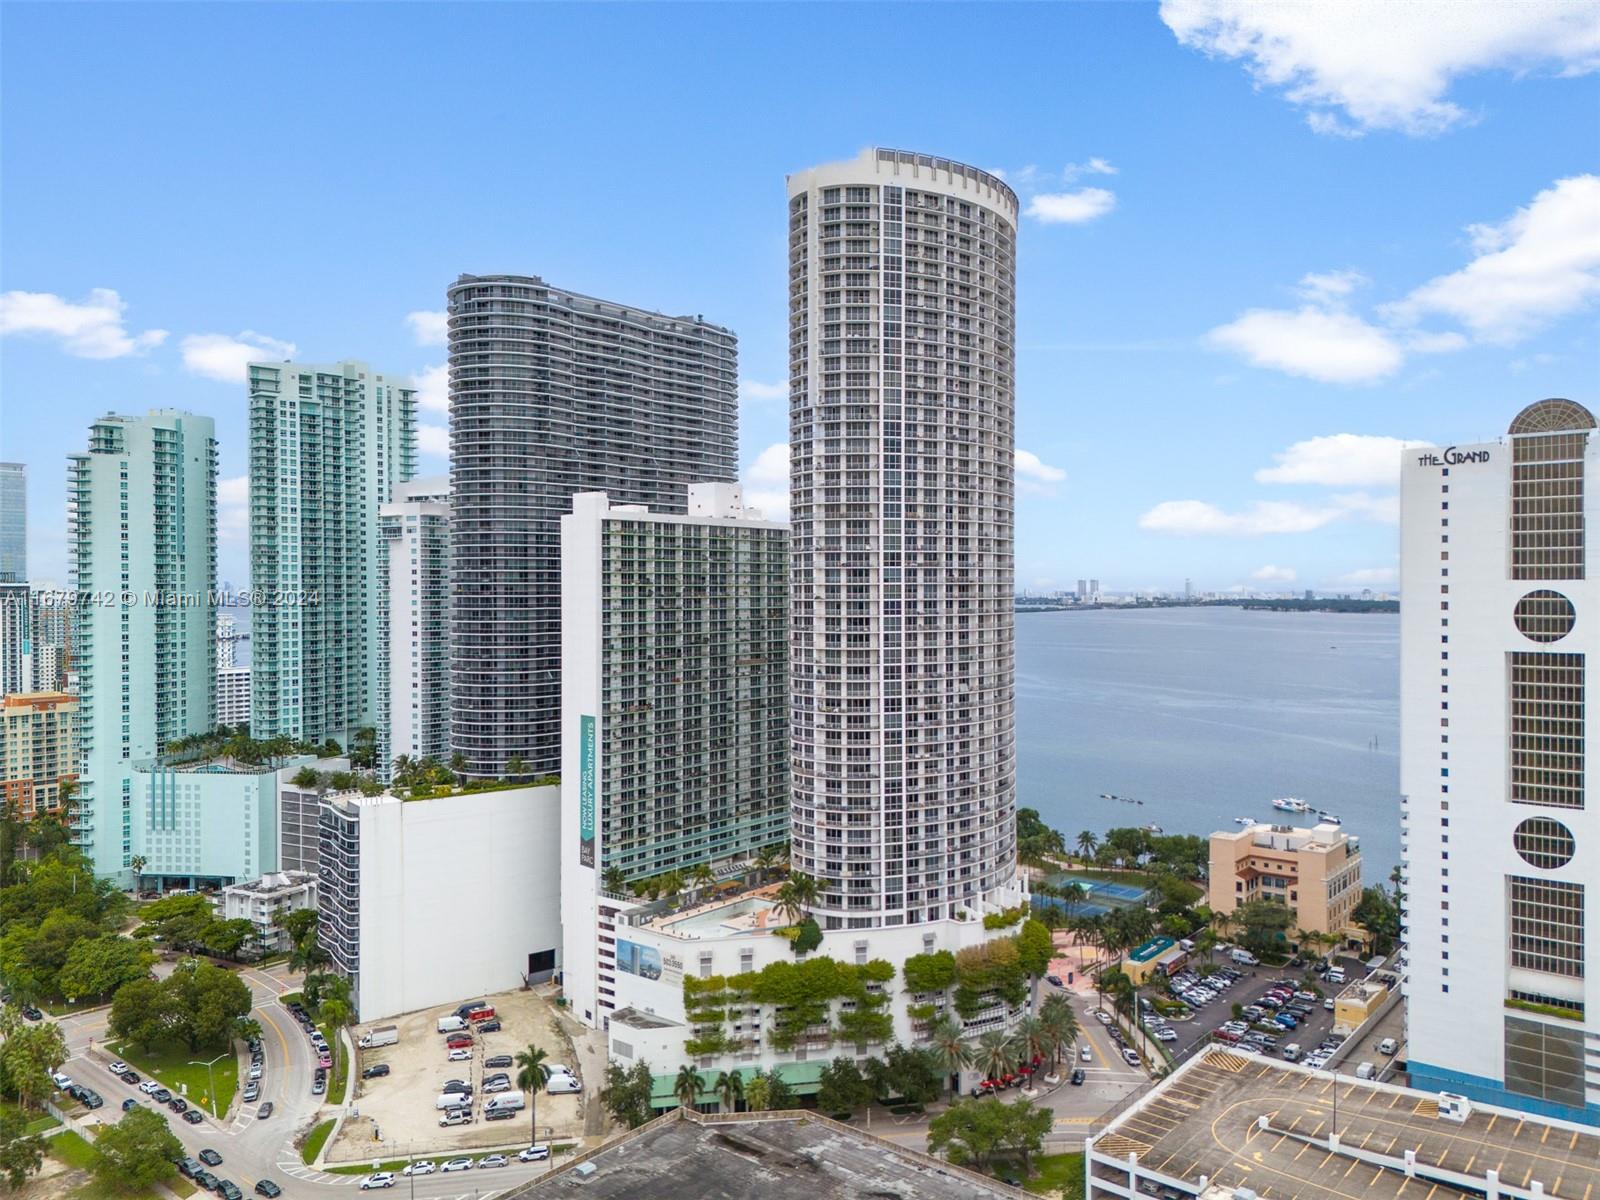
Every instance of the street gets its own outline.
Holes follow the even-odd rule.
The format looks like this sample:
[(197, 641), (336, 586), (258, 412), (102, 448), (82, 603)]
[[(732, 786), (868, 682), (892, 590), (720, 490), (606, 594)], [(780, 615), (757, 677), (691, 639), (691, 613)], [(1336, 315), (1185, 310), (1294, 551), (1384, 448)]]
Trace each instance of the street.
[[(263, 970), (244, 968), (238, 972), (251, 989), (255, 1004), (251, 1015), (261, 1023), (264, 1064), (260, 1101), (271, 1101), (275, 1110), (270, 1119), (257, 1119), (257, 1101), (246, 1105), (236, 1097), (232, 1115), (216, 1122), (208, 1112), (201, 1124), (191, 1125), (158, 1107), (191, 1158), (204, 1148), (214, 1149), (224, 1160), (213, 1173), (238, 1184), (248, 1196), (260, 1179), (272, 1179), (284, 1189), (284, 1200), (305, 1196), (347, 1194), (364, 1176), (321, 1172), (305, 1165), (293, 1143), (299, 1134), (340, 1111), (310, 1093), (316, 1064), (309, 1040), (277, 998), (298, 986), (280, 966)], [(121, 1117), (121, 1101), (131, 1096), (150, 1106), (150, 1099), (109, 1072), (107, 1065), (114, 1057), (105, 1048), (108, 1007), (58, 1019), (69, 1048), (65, 1072), (103, 1095), (106, 1107), (73, 1122), (80, 1128), (95, 1123), (112, 1124)], [(511, 1166), (467, 1173), (396, 1179), (395, 1189), (428, 1200), (490, 1200), (507, 1188), (529, 1182), (549, 1169), (551, 1163), (520, 1164), (514, 1161)]]

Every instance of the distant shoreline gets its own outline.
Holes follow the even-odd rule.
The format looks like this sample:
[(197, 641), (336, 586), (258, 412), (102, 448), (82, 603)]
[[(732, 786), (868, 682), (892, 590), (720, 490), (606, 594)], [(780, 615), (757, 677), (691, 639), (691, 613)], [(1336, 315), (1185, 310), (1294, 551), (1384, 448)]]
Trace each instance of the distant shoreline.
[(1337, 613), (1399, 613), (1399, 600), (1345, 600), (1333, 599), (1293, 600), (1240, 599), (1187, 602), (1181, 601), (1143, 601), (1126, 605), (1086, 604), (1017, 604), (1014, 609), (1017, 615), (1032, 613), (1088, 611), (1118, 612), (1163, 609), (1235, 607), (1250, 611)]

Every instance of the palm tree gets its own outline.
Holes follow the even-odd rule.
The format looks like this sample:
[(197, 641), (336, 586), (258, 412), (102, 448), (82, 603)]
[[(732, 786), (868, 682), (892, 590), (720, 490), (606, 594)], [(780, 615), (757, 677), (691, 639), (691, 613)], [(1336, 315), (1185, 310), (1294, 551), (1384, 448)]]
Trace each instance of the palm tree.
[(1039, 1019), (1047, 1038), (1053, 1069), (1058, 1062), (1062, 1049), (1074, 1045), (1080, 1029), (1074, 1010), (1066, 997), (1056, 993), (1046, 998), (1040, 1010)]
[[(972, 1051), (963, 1036), (963, 1031), (954, 1019), (947, 1014), (936, 1019), (930, 1027), (927, 1036), (929, 1048), (934, 1053), (947, 1077), (958, 1076), (960, 1072), (972, 1065)], [(959, 1090), (959, 1078), (952, 1089)]]
[(1000, 1078), (1013, 1071), (1018, 1057), (1018, 1050), (1011, 1036), (1003, 1030), (993, 1030), (981, 1035), (973, 1054), (973, 1065), (984, 1073), (986, 1078)]
[(134, 875), (135, 885), (135, 890), (137, 891), (139, 879), (144, 868), (148, 864), (148, 859), (142, 855), (133, 855), (129, 861), (129, 865)]
[(1013, 1032), (1013, 1041), (1020, 1057), (1030, 1063), (1036, 1058), (1042, 1059), (1049, 1050), (1049, 1035), (1041, 1019), (1037, 1015), (1030, 1014), (1023, 1017), (1015, 1026)]
[(456, 775), (459, 780), (464, 780), (467, 764), (464, 753), (458, 751), (452, 754), (450, 762), (450, 768)]
[(674, 1085), (674, 1093), (681, 1107), (686, 1109), (695, 1107), (699, 1095), (702, 1089), (702, 1081), (700, 1075), (692, 1066), (682, 1064)]
[(770, 873), (783, 859), (783, 854), (781, 846), (777, 844), (761, 847), (753, 858), (752, 863), (756, 871), (758, 883), (765, 883)]
[(777, 908), (794, 924), (800, 924), (809, 913), (810, 907), (816, 903), (820, 893), (820, 885), (816, 879), (799, 872), (791, 872), (790, 876), (780, 888), (776, 896)]
[(519, 1089), (530, 1094), (531, 1143), (538, 1142), (536, 1115), (537, 1095), (550, 1079), (550, 1068), (546, 1065), (547, 1053), (535, 1044), (530, 1043), (526, 1049), (517, 1053), (515, 1063), (520, 1068), (516, 1081)]
[(687, 881), (695, 893), (695, 897), (697, 901), (703, 898), (705, 891), (715, 884), (716, 877), (709, 864), (702, 862), (695, 865), (688, 874)]
[(1086, 861), (1092, 858), (1099, 844), (1099, 839), (1092, 831), (1084, 830), (1077, 836), (1076, 843), (1082, 857)]
[(723, 1112), (737, 1112), (737, 1103), (743, 1099), (744, 1091), (742, 1078), (740, 1073), (736, 1068), (733, 1072), (723, 1071), (719, 1074), (713, 1089), (720, 1098)]
[(614, 894), (621, 894), (626, 884), (625, 874), (617, 864), (608, 865), (602, 874), (602, 886), (605, 891)]
[(392, 777), (395, 783), (404, 786), (409, 785), (411, 776), (415, 766), (412, 757), (406, 754), (401, 754), (394, 759), (392, 765)]
[(519, 755), (512, 755), (507, 760), (505, 768), (507, 778), (514, 780), (526, 774), (526, 763), (523, 757)]

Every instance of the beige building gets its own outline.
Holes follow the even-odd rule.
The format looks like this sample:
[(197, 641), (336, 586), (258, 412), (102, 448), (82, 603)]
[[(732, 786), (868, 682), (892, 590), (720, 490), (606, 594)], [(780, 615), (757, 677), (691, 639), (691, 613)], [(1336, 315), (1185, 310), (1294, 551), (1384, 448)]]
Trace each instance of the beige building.
[(78, 702), (75, 696), (57, 691), (6, 695), (0, 705), (0, 788), (6, 809), (24, 821), (41, 812), (54, 812), (60, 808), (59, 788), (63, 781), (77, 778), (78, 736)]
[(1310, 829), (1279, 825), (1258, 824), (1236, 831), (1212, 833), (1210, 840), (1209, 905), (1216, 914), (1229, 914), (1248, 901), (1267, 899), (1282, 902), (1297, 911), (1297, 928), (1324, 933), (1342, 931), (1348, 924), (1361, 895), (1361, 859), (1358, 842), (1333, 824), (1320, 824)]

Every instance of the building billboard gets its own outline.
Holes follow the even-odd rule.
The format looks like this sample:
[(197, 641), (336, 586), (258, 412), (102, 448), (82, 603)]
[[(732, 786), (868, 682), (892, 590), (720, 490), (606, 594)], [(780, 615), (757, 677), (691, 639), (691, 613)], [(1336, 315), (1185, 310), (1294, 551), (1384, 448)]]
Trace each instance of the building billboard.
[(616, 942), (615, 953), (618, 970), (650, 980), (659, 980), (662, 975), (662, 966), (659, 952), (656, 948), (642, 945), (619, 937)]
[(581, 715), (580, 722), (579, 805), (580, 809), (580, 865), (591, 868), (595, 866), (594, 838), (596, 797), (596, 718), (591, 715)]

